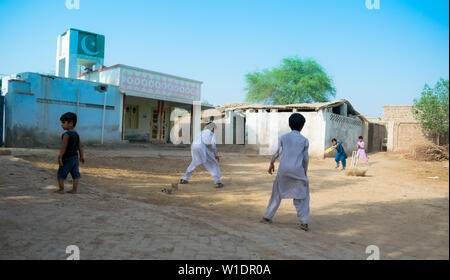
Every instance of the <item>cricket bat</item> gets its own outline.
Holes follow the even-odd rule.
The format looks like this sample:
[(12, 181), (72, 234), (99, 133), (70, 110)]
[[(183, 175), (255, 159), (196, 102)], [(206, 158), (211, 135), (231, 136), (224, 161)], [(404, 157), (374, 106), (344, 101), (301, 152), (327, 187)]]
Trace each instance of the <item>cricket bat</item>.
[(331, 147), (326, 150), (325, 151), (326, 154), (330, 152), (335, 148)]

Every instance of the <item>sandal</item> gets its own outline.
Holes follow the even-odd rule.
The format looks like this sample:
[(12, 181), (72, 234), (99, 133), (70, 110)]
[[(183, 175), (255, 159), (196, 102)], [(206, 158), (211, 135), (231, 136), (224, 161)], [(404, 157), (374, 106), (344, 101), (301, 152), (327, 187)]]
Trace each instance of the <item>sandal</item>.
[(272, 220), (264, 217), (260, 220), (261, 223), (272, 224)]
[(216, 188), (222, 188), (224, 185), (223, 184), (219, 182), (219, 183), (216, 184)]
[(186, 180), (182, 179), (181, 178), (179, 183), (182, 184), (187, 184), (190, 183)]
[(300, 224), (300, 229), (305, 231), (309, 231), (309, 229), (308, 224)]
[(172, 189), (169, 189), (165, 188), (160, 191), (167, 194), (172, 194)]

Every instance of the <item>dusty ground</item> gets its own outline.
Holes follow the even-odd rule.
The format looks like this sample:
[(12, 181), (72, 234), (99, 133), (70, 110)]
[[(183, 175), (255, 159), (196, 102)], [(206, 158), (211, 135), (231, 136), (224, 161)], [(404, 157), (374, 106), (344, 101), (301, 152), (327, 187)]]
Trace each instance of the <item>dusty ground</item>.
[(221, 158), (221, 167), (225, 188), (218, 190), (213, 188), (212, 179), (202, 167), (196, 172), (188, 185), (181, 185), (179, 191), (169, 196), (159, 191), (180, 179), (190, 160), (189, 151), (185, 149), (170, 149), (153, 146), (130, 146), (112, 149), (89, 147), (86, 153), (86, 164), (81, 167), (82, 181), (79, 195), (54, 195), (57, 150), (51, 149), (11, 149), (12, 156), (0, 156), (0, 258), (65, 259), (65, 247), (72, 244), (79, 246), (83, 259), (234, 259), (366, 259), (365, 249), (369, 245), (378, 245), (382, 259), (449, 259), (449, 213), (448, 162), (419, 162), (403, 159), (396, 155), (380, 153), (369, 156), (371, 165), (366, 177), (348, 177), (334, 167), (333, 159), (311, 159), (309, 175), (311, 183), (311, 232), (303, 232), (298, 229), (295, 209), (290, 200), (284, 200), (271, 226), (258, 223), (268, 201), (275, 176), (267, 174), (268, 158), (245, 152), (235, 148), (226, 149)]

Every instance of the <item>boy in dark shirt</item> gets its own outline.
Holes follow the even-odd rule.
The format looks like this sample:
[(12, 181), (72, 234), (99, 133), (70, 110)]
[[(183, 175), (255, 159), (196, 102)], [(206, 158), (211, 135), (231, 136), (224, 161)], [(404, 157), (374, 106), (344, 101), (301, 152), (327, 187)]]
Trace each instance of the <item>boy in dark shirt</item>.
[[(84, 164), (84, 153), (80, 138), (78, 134), (74, 129), (76, 125), (77, 121), (77, 115), (71, 112), (67, 112), (61, 116), (60, 120), (61, 122), (61, 126), (65, 131), (62, 135), (62, 142), (59, 153), (58, 158), (59, 167), (57, 175), (58, 179), (59, 189), (56, 193), (64, 194), (64, 182), (70, 172), (73, 179), (73, 189), (67, 193), (75, 194), (77, 191), (78, 183), (81, 176), (79, 172), (78, 165), (80, 160)], [(80, 156), (78, 159), (78, 150)]]

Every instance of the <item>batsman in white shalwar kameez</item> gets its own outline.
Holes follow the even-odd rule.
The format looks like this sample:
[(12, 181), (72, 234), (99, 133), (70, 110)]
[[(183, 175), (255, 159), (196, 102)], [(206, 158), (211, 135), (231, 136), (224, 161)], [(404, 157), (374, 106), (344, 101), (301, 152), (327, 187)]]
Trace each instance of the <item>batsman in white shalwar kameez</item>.
[[(217, 152), (216, 148), (215, 135), (213, 131), (215, 127), (216, 127), (214, 123), (210, 123), (196, 136), (191, 146), (192, 161), (188, 167), (182, 179), (188, 181), (192, 175), (196, 167), (202, 164), (210, 173), (214, 178), (216, 184), (220, 183), (220, 170), (217, 159)], [(208, 149), (207, 145), (211, 145), (214, 154)]]
[(309, 143), (307, 138), (302, 135), (299, 131), (294, 130), (279, 137), (278, 144), (275, 152), (270, 159), (272, 165), (281, 154), (280, 162), (276, 178), (274, 182), (271, 197), (264, 215), (265, 219), (271, 220), (279, 207), (281, 199), (292, 198), (301, 224), (308, 224), (310, 212), (309, 205), (310, 198), (309, 191), (309, 181), (306, 175), (307, 174), (309, 158), (308, 151)]

